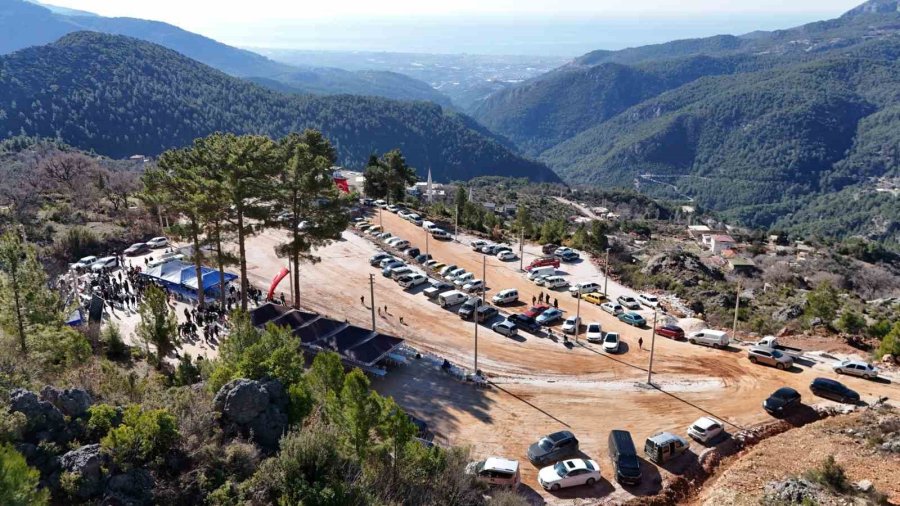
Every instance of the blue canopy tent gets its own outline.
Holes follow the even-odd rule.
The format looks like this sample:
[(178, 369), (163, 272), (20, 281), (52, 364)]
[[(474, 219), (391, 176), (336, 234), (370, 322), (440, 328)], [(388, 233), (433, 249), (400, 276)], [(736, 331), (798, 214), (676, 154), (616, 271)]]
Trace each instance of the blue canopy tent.
[[(199, 284), (196, 274), (196, 269), (194, 265), (175, 260), (150, 268), (145, 272), (140, 274), (166, 287), (170, 290), (175, 291), (192, 298), (196, 297), (200, 286), (207, 297), (219, 298), (219, 271), (205, 266), (201, 266), (201, 275)], [(226, 284), (239, 278), (233, 273), (225, 272), (224, 277)]]

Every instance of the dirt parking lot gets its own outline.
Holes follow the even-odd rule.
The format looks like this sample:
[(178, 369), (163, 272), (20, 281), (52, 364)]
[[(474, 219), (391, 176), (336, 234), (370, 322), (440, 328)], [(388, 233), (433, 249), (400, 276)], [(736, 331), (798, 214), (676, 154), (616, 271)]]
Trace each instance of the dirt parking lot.
[[(812, 397), (807, 386), (815, 376), (835, 377), (827, 361), (811, 361), (788, 372), (750, 364), (742, 347), (717, 350), (657, 337), (653, 367), (653, 387), (646, 385), (651, 331), (627, 326), (595, 306), (581, 302), (583, 322), (600, 321), (605, 331), (618, 331), (625, 341), (624, 353), (609, 355), (593, 344), (565, 345), (562, 341), (521, 333), (518, 339), (505, 338), (482, 325), (478, 331), (478, 365), (491, 379), (492, 388), (478, 389), (441, 372), (436, 363), (425, 359), (394, 369), (386, 378), (374, 380), (375, 387), (430, 424), (439, 442), (470, 446), (475, 457), (495, 455), (520, 460), (523, 481), (535, 503), (563, 504), (574, 498), (586, 498), (591, 503), (619, 502), (631, 496), (658, 492), (663, 478), (682, 467), (677, 460), (665, 469), (646, 463), (641, 487), (624, 489), (612, 480), (605, 442), (610, 429), (629, 429), (640, 450), (646, 437), (664, 430), (684, 435), (687, 426), (701, 415), (712, 415), (728, 423), (730, 432), (769, 419), (759, 404), (779, 386), (792, 386), (803, 394), (805, 403), (828, 402)], [(300, 265), (302, 306), (358, 325), (371, 326), (369, 275), (374, 274), (375, 304), (388, 312), (376, 317), (378, 329), (404, 337), (414, 348), (469, 368), (474, 368), (474, 327), (420, 294), (422, 286), (407, 292), (367, 263), (370, 256), (379, 250), (370, 239), (346, 231), (342, 240), (320, 251), (321, 263)], [(590, 489), (582, 487), (552, 494), (542, 490), (536, 481), (537, 469), (525, 459), (526, 447), (544, 434), (563, 429), (572, 430), (580, 440), (583, 453), (599, 462), (605, 479)], [(276, 258), (273, 247), (282, 239), (280, 231), (270, 230), (252, 239), (248, 246), (249, 278), (257, 287), (266, 287), (287, 260)], [(541, 291), (518, 271), (519, 262), (503, 262), (487, 257), (488, 298), (502, 288), (516, 288), (527, 302)], [(429, 252), (439, 261), (456, 264), (480, 276), (482, 256), (463, 243), (428, 240)], [(425, 250), (424, 230), (386, 211), (381, 218), (386, 230)], [(896, 384), (841, 378), (867, 400), (897, 394)], [(589, 261), (561, 267), (572, 281), (593, 280), (602, 283), (603, 277)], [(576, 300), (563, 289), (552, 295), (568, 316), (576, 312)], [(700, 444), (692, 441), (692, 452), (679, 459), (696, 458)], [(612, 295), (632, 292), (610, 282)], [(529, 247), (525, 260), (526, 265), (539, 250)], [(644, 341), (644, 350), (637, 349), (640, 336)], [(652, 311), (641, 312), (652, 322)]]

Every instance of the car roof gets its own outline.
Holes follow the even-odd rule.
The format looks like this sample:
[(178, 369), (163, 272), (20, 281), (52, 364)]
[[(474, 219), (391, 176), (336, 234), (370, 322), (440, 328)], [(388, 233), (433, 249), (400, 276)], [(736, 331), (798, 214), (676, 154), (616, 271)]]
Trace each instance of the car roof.
[(812, 384), (823, 385), (828, 385), (836, 387), (844, 387), (843, 384), (835, 380), (828, 378), (818, 377), (813, 380)]
[(565, 430), (564, 431), (560, 431), (547, 435), (546, 438), (551, 440), (555, 442), (561, 440), (570, 438), (574, 438), (573, 432)]
[(685, 442), (684, 438), (681, 437), (669, 432), (661, 432), (650, 437), (647, 439), (659, 445), (664, 445), (669, 443), (673, 441), (680, 441)]
[(484, 462), (484, 469), (508, 472), (517, 472), (519, 465), (518, 461), (495, 457), (489, 457)]
[(708, 417), (702, 417), (694, 422), (694, 425), (704, 429), (708, 429), (715, 425), (722, 425), (722, 423), (715, 419)]
[(795, 389), (788, 387), (782, 387), (773, 392), (772, 396), (779, 397), (795, 397), (800, 395)]
[(584, 469), (589, 469), (586, 459), (571, 459), (563, 462), (567, 470)]

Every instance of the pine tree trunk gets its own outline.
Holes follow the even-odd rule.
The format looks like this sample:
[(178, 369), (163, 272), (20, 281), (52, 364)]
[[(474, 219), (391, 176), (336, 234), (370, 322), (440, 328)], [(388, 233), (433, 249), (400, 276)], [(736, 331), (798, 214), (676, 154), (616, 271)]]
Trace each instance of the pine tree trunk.
[(202, 252), (200, 248), (200, 235), (198, 223), (192, 219), (191, 224), (191, 233), (194, 247), (195, 269), (197, 280), (197, 285), (198, 305), (203, 306), (205, 302), (205, 296), (202, 277)]
[(237, 216), (239, 252), (240, 273), (241, 281), (241, 291), (240, 295), (242, 311), (247, 311), (247, 295), (249, 284), (247, 278), (247, 266), (246, 259), (245, 236), (243, 210), (238, 207)]
[(13, 268), (11, 271), (11, 276), (14, 299), (17, 324), (21, 350), (23, 354), (27, 353), (25, 330), (24, 329), (24, 318), (21, 311), (20, 292), (17, 276), (17, 269)]
[(226, 302), (224, 262), (224, 256), (222, 248), (221, 231), (221, 223), (216, 220), (214, 231), (215, 235), (216, 247), (217, 261), (219, 273), (219, 296), (220, 310), (224, 313), (226, 309)]

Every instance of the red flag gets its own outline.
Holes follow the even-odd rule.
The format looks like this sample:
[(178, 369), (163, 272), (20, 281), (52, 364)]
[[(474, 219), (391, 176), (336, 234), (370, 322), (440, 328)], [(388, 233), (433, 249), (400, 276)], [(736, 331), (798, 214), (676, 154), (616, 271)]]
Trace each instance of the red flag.
[(346, 193), (350, 193), (348, 181), (346, 178), (340, 177), (334, 177), (334, 181), (336, 185), (342, 192)]
[(278, 285), (287, 275), (290, 271), (286, 268), (282, 268), (278, 274), (274, 277), (272, 282), (267, 296), (267, 300), (273, 300), (275, 291)]

